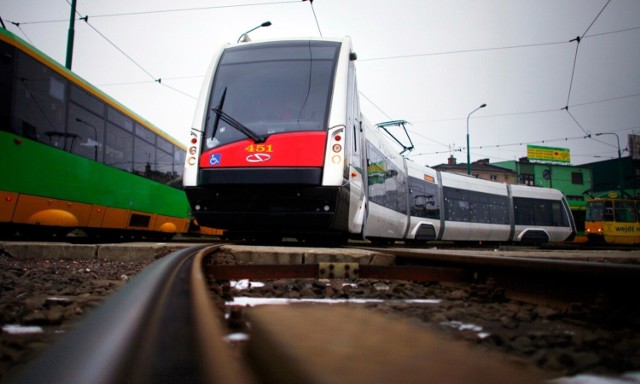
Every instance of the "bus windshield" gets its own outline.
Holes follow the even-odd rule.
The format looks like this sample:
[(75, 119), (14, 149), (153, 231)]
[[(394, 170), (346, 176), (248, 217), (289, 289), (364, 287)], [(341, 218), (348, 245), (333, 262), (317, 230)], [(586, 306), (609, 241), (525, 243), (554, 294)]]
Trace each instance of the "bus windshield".
[[(243, 45), (226, 49), (220, 59), (215, 75), (210, 101), (205, 133), (207, 148), (212, 148), (248, 138), (265, 138), (272, 134), (299, 131), (317, 131), (326, 129), (327, 121), (335, 68), (340, 46), (339, 42), (313, 41), (286, 41)], [(236, 124), (229, 124), (230, 119), (235, 120)]]

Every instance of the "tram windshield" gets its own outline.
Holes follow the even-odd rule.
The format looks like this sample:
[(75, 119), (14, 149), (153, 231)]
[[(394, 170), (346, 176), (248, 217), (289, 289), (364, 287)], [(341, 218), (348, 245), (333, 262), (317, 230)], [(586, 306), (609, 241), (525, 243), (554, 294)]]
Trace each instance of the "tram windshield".
[[(211, 95), (205, 134), (207, 149), (255, 136), (262, 138), (278, 133), (301, 131), (317, 131), (326, 129), (335, 68), (340, 46), (340, 42), (312, 41), (287, 41), (279, 42), (241, 45), (224, 50), (216, 71)], [(240, 124), (230, 124), (228, 119), (220, 118), (221, 113)]]
[(604, 209), (605, 201), (589, 201), (587, 204), (586, 221), (596, 222), (597, 221), (603, 221), (604, 213)]

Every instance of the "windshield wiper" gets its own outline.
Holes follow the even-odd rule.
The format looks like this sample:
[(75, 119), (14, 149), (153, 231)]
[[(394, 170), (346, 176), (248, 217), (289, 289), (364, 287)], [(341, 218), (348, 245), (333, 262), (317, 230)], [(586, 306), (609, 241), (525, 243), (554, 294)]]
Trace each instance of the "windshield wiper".
[(267, 137), (261, 136), (244, 125), (223, 111), (222, 110), (226, 96), (227, 88), (225, 87), (219, 103), (216, 107), (212, 108), (212, 111), (216, 113), (216, 119), (214, 123), (214, 126), (212, 138), (215, 136), (218, 126), (220, 120), (224, 121), (248, 137), (252, 139), (256, 143), (261, 143), (266, 141)]

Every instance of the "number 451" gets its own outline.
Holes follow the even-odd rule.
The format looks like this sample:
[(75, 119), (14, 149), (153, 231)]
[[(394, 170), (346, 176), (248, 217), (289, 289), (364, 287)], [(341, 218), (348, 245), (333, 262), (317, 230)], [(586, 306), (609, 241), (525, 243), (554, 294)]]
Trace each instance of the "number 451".
[(266, 144), (254, 144), (247, 146), (245, 149), (246, 152), (257, 153), (268, 152), (272, 152), (272, 145), (270, 144), (266, 145)]

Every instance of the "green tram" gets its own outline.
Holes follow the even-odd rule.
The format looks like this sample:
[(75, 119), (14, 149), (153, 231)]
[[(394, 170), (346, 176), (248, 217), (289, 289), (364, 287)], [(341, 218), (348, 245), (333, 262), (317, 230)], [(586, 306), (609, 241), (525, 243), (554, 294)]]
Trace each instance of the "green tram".
[(190, 229), (190, 208), (181, 184), (185, 153), (184, 146), (40, 51), (6, 30), (0, 29), (0, 192), (0, 230), (3, 235), (61, 237), (75, 229), (81, 229), (90, 236), (168, 238)]

